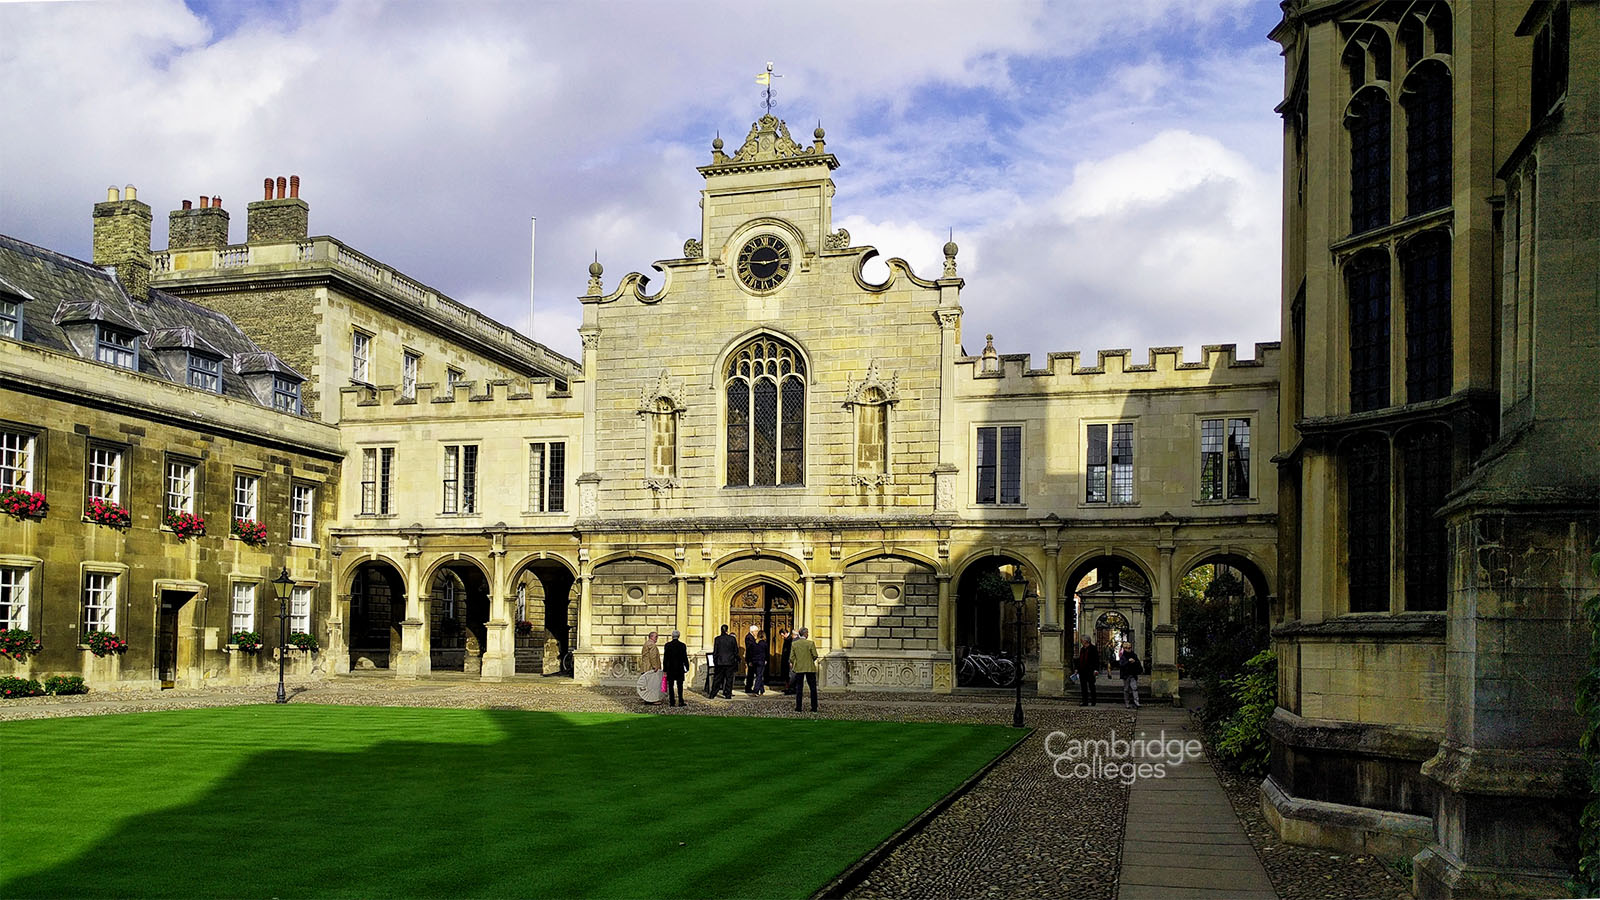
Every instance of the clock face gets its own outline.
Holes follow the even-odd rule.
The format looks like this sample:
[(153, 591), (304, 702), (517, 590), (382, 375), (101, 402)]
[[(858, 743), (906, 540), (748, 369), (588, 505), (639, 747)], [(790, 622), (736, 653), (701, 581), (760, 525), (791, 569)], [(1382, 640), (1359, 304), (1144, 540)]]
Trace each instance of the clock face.
[(791, 269), (790, 251), (782, 240), (772, 235), (760, 235), (750, 240), (740, 251), (738, 257), (738, 275), (745, 285), (755, 291), (771, 291), (784, 281)]

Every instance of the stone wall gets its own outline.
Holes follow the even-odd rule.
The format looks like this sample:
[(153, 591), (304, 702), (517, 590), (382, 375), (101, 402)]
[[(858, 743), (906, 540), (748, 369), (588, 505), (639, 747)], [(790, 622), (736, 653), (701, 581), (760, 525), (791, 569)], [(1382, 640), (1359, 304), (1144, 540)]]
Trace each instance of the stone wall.
[(307, 237), (309, 208), (306, 202), (297, 198), (282, 198), (250, 202), (247, 207), (247, 241), (252, 242), (277, 242), (301, 240)]
[(896, 558), (884, 557), (857, 563), (845, 569), (845, 635), (848, 647), (853, 651), (888, 650), (935, 650), (938, 642), (938, 587), (933, 571), (919, 564)]
[(635, 560), (607, 564), (596, 568), (591, 588), (591, 599), (594, 619), (593, 639), (596, 646), (638, 649), (651, 630), (670, 632), (676, 619), (676, 588), (668, 568), (649, 561)]

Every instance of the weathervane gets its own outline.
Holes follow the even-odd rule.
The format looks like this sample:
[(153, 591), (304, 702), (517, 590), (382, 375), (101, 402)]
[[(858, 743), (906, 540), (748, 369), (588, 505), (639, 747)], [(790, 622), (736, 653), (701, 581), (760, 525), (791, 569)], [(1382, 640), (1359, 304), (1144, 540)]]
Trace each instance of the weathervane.
[(756, 82), (765, 87), (763, 105), (767, 115), (771, 115), (775, 104), (772, 83), (772, 79), (783, 76), (774, 73), (774, 63), (769, 61), (766, 65), (766, 70), (756, 76)]

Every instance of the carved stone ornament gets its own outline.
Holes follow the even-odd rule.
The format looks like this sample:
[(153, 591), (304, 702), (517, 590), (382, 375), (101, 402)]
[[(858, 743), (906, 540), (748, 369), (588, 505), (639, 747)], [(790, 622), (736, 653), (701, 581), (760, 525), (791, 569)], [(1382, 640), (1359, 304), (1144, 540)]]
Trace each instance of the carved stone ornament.
[(703, 248), (702, 243), (697, 239), (691, 238), (686, 240), (683, 246), (683, 257), (686, 259), (699, 259), (703, 257)]
[(751, 162), (784, 160), (816, 154), (815, 148), (804, 148), (792, 139), (785, 122), (767, 113), (756, 121), (739, 150), (730, 157), (732, 162)]
[(854, 474), (850, 476), (849, 481), (853, 486), (875, 487), (892, 483), (892, 476), (887, 473), (877, 473), (875, 474)]
[(942, 512), (954, 512), (956, 507), (956, 480), (953, 473), (935, 472), (935, 510)]
[(882, 377), (876, 360), (870, 362), (866, 375), (859, 381), (849, 380), (847, 384), (844, 405), (849, 406), (862, 403), (861, 397), (868, 390), (874, 388), (880, 391), (884, 399), (883, 402), (891, 404), (898, 402), (898, 373), (894, 374), (886, 382)]
[(908, 660), (873, 658), (851, 658), (849, 662), (848, 683), (859, 688), (892, 688), (931, 689), (934, 685), (932, 660)]
[(676, 478), (666, 477), (648, 477), (643, 480), (644, 486), (657, 493), (673, 489), (679, 486), (680, 482)]
[(664, 412), (658, 408), (658, 401), (664, 400), (670, 405), (672, 413), (680, 413), (686, 411), (686, 404), (681, 386), (673, 386), (667, 368), (662, 368), (655, 382), (642, 390), (637, 413), (641, 415)]
[(942, 330), (952, 330), (956, 328), (960, 321), (961, 314), (957, 311), (942, 311), (937, 314), (940, 326)]
[(847, 249), (850, 245), (851, 240), (849, 232), (845, 228), (840, 228), (835, 232), (826, 236), (824, 240), (824, 249), (829, 250), (840, 250)]

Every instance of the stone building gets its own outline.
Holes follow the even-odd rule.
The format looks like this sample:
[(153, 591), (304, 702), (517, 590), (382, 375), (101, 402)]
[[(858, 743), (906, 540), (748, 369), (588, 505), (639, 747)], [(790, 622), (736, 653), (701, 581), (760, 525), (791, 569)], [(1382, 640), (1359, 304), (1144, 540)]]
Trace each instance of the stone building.
[[(148, 287), (149, 211), (130, 188), (95, 206), (95, 250), (100, 267), (0, 236), (0, 491), (43, 495), (48, 510), (0, 517), (0, 628), (26, 630), (41, 640), (43, 651), (22, 663), (0, 658), (0, 675), (81, 674), (95, 690), (247, 681), (275, 676), (281, 637), (272, 580), (286, 572), (292, 580), (287, 627), (317, 638), (334, 602), (333, 565), (324, 538), (337, 513), (341, 451), (338, 430), (300, 414), (301, 375), (218, 314)], [(86, 645), (93, 631), (113, 632), (129, 642), (128, 651), (97, 658)], [(293, 649), (290, 672), (307, 676), (327, 661)], [(231, 643), (236, 632), (258, 632), (265, 646), (252, 653)], [(236, 519), (258, 524), (264, 536), (246, 541), (229, 524)]]
[(1600, 368), (1595, 141), (1600, 60), (1600, 6), (1563, 0), (1549, 3), (1289, 2), (1273, 37), (1285, 47), (1285, 192), (1279, 544), (1285, 621), (1273, 632), (1280, 661), (1280, 706), (1273, 718), (1273, 772), (1264, 785), (1264, 809), (1287, 839), (1351, 851), (1416, 856), (1420, 896), (1560, 893), (1581, 785), (1571, 779), (1579, 728), (1572, 701), (1590, 646), (1580, 600), (1597, 589), (1586, 563), (1596, 541)]

